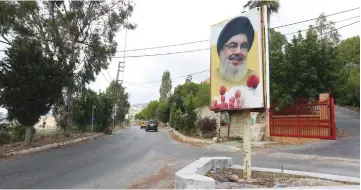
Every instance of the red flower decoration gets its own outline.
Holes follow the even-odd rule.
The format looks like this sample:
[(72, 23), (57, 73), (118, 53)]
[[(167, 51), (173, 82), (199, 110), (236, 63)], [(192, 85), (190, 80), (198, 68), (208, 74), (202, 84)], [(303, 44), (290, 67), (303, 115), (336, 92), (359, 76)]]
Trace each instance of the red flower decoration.
[(213, 100), (212, 105), (213, 106), (217, 106), (218, 102), (217, 104), (217, 100)]
[(221, 86), (219, 90), (220, 95), (224, 95), (226, 92), (226, 87), (225, 86)]
[(242, 91), (238, 90), (235, 92), (235, 98), (240, 98), (241, 96), (241, 92)]
[(247, 86), (250, 88), (255, 88), (253, 89), (257, 88), (257, 87), (259, 83), (260, 82), (258, 77), (255, 75), (253, 75), (249, 77), (247, 81)]
[(234, 102), (230, 102), (228, 108), (230, 109), (234, 109)]
[(222, 103), (225, 102), (225, 96), (223, 95), (221, 95), (221, 101)]

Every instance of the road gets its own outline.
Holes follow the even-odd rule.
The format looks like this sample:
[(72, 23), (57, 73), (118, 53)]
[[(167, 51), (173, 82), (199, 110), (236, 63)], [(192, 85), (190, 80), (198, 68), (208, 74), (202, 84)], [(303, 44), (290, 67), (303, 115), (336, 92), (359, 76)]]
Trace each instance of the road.
[[(15, 188), (19, 189), (24, 188), (34, 188), (38, 189), (55, 188), (59, 189), (68, 188), (80, 188), (84, 189), (97, 188), (172, 188), (175, 172), (190, 163), (203, 156), (226, 156), (233, 157), (233, 164), (242, 164), (241, 154), (211, 150), (182, 143), (172, 140), (167, 131), (151, 132), (146, 132), (138, 127), (131, 127), (120, 131), (110, 136), (105, 136), (99, 139), (79, 144), (73, 146), (55, 149), (11, 160), (0, 161), (0, 188)], [(282, 168), (287, 169), (307, 171), (359, 177), (359, 164), (335, 164), (330, 162), (311, 160), (301, 160), (254, 155), (252, 158), (252, 166), (275, 168)]]

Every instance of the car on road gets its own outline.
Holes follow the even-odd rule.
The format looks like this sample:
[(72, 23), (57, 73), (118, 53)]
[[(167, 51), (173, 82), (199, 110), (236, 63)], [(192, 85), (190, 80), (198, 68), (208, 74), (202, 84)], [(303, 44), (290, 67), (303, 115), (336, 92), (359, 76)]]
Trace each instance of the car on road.
[(146, 121), (142, 121), (140, 125), (140, 129), (146, 128), (147, 126), (147, 122)]
[(157, 132), (158, 130), (158, 121), (156, 120), (149, 120), (146, 128), (146, 131), (153, 130)]

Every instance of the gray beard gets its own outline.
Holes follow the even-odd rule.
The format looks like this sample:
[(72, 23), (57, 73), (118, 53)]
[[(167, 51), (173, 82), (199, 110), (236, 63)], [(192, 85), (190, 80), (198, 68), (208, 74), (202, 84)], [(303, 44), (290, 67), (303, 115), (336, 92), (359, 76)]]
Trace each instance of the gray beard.
[(220, 62), (221, 60), (220, 67), (220, 73), (223, 78), (228, 81), (233, 82), (238, 82), (244, 79), (248, 71), (248, 67), (247, 60), (243, 60), (242, 63), (242, 64), (235, 66), (231, 64), (229, 60), (224, 58), (224, 56), (221, 56)]

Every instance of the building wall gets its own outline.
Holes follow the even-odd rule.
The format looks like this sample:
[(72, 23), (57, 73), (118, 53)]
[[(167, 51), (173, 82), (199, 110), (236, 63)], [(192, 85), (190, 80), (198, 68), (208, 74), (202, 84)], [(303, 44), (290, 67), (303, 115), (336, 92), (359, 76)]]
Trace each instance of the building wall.
[[(56, 130), (58, 129), (56, 125), (57, 125), (57, 124), (54, 117), (52, 116), (42, 116), (39, 120), (39, 122), (34, 125), (34, 127), (35, 129), (40, 131), (45, 130), (50, 130), (48, 131)], [(43, 129), (43, 123), (44, 119), (46, 121), (46, 125)]]

